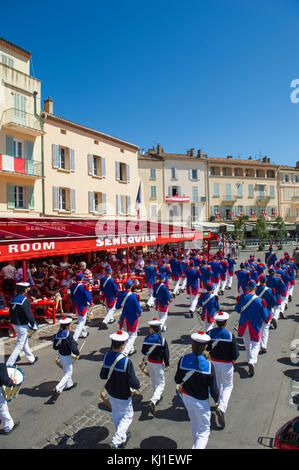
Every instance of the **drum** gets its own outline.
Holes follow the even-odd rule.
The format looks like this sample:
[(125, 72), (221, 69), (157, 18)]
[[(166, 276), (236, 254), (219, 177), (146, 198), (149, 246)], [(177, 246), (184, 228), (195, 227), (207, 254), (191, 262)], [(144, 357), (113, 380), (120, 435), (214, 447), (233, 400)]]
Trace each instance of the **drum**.
[(28, 329), (27, 336), (29, 339), (38, 329), (38, 325), (35, 321), (35, 328), (31, 327), (31, 325), (28, 325)]
[(17, 381), (17, 384), (14, 386), (2, 386), (2, 393), (6, 401), (8, 402), (12, 401), (16, 397), (25, 378), (25, 375), (22, 369), (18, 367), (14, 366), (7, 366), (7, 368), (8, 376), (12, 379)]
[(182, 398), (182, 387), (179, 383), (176, 387), (176, 394), (179, 401), (182, 406), (185, 407), (185, 405)]
[[(54, 361), (58, 367), (63, 368), (62, 365), (59, 355), (57, 355), (54, 360)], [(72, 358), (72, 364), (74, 365), (76, 361), (78, 358), (79, 357), (73, 354), (71, 354)]]
[(144, 374), (149, 377), (149, 375), (148, 371), (146, 367), (147, 365), (147, 361), (143, 359), (141, 362), (140, 360), (139, 367)]
[[(110, 402), (108, 393), (105, 388), (103, 388), (100, 395), (102, 400), (107, 407), (111, 410), (111, 404)], [(131, 388), (131, 397), (132, 397), (136, 394), (136, 390)]]

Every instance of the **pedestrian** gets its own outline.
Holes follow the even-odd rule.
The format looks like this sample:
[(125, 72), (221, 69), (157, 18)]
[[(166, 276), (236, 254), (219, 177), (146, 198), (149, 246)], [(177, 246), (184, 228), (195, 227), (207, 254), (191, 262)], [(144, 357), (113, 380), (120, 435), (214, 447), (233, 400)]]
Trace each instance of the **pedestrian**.
[(124, 329), (128, 334), (128, 338), (123, 354), (130, 356), (137, 352), (134, 348), (134, 343), (136, 339), (137, 335), (138, 322), (141, 315), (141, 308), (140, 303), (138, 298), (139, 296), (131, 291), (132, 289), (132, 281), (129, 277), (124, 285), (124, 291), (119, 292), (117, 299), (115, 309), (122, 309), (121, 316), (119, 320), (120, 330)]
[(85, 326), (87, 318), (87, 312), (88, 306), (92, 304), (92, 297), (88, 287), (88, 285), (84, 285), (82, 281), (83, 279), (83, 273), (79, 272), (76, 276), (76, 282), (70, 286), (70, 297), (73, 303), (73, 313), (76, 314), (77, 319), (78, 323), (76, 329), (74, 333), (74, 340), (77, 341), (80, 336), (86, 338), (89, 334), (86, 330)]
[(220, 259), (220, 286), (219, 295), (224, 295), (224, 291), (226, 287), (227, 281), (227, 276), (228, 264), (227, 262), (221, 254)]
[(3, 283), (2, 288), (4, 293), (7, 289), (10, 292), (13, 297), (14, 293), (15, 287), (15, 282), (16, 268), (8, 261), (5, 266), (1, 269), (0, 274), (0, 278), (4, 279), (3, 280)]
[(163, 392), (165, 387), (165, 380), (164, 369), (169, 366), (169, 348), (166, 339), (162, 336), (161, 331), (162, 322), (156, 318), (148, 322), (149, 326), (149, 335), (144, 339), (141, 351), (147, 361), (147, 370), (153, 386), (153, 393), (149, 404), (148, 409), (155, 417), (156, 413), (156, 405), (161, 401)]
[(154, 290), (153, 295), (156, 300), (156, 309), (158, 312), (159, 319), (161, 322), (161, 330), (165, 332), (167, 328), (166, 323), (168, 314), (168, 310), (171, 300), (171, 296), (168, 288), (165, 283), (166, 275), (161, 272), (158, 276), (158, 281), (154, 285)]
[(240, 268), (237, 272), (236, 270), (236, 274), (238, 281), (238, 293), (241, 294), (246, 292), (247, 287), (248, 283), (250, 280), (251, 276), (249, 271), (245, 269), (245, 264), (243, 263), (240, 264)]
[(81, 261), (79, 264), (79, 268), (83, 274), (82, 281), (83, 284), (87, 286), (90, 292), (92, 292), (93, 279), (93, 275), (91, 271), (88, 268), (87, 270), (87, 265), (85, 261)]
[(13, 430), (19, 426), (20, 421), (14, 422), (10, 414), (8, 407), (7, 402), (2, 392), (2, 386), (6, 386), (9, 387), (17, 385), (17, 379), (11, 379), (8, 374), (6, 365), (4, 363), (0, 363), (0, 416), (1, 422), (3, 426), (3, 431), (5, 435), (10, 434)]
[(30, 284), (25, 282), (16, 283), (16, 295), (11, 299), (9, 310), (9, 319), (12, 324), (15, 331), (16, 331), (17, 337), (16, 345), (13, 351), (9, 357), (6, 364), (8, 366), (13, 366), (17, 360), (20, 353), (23, 349), (27, 358), (32, 365), (39, 359), (34, 356), (29, 346), (28, 337), (28, 330), (29, 326), (36, 331), (38, 327), (32, 312), (30, 303), (28, 299), (25, 295)]
[(53, 343), (53, 349), (58, 350), (59, 354), (59, 359), (61, 363), (64, 375), (60, 381), (56, 386), (53, 391), (51, 399), (52, 402), (55, 402), (63, 391), (68, 391), (76, 387), (78, 383), (73, 383), (72, 377), (73, 371), (73, 355), (78, 359), (80, 354), (77, 344), (74, 333), (70, 331), (70, 326), (73, 320), (69, 317), (62, 317), (59, 322), (60, 324), (60, 330), (55, 336)]
[(128, 429), (133, 420), (133, 409), (131, 393), (131, 388), (136, 390), (140, 388), (140, 383), (135, 374), (132, 361), (123, 354), (126, 342), (128, 338), (128, 333), (120, 330), (110, 336), (112, 342), (110, 351), (105, 354), (102, 368), (100, 372), (100, 378), (107, 381), (105, 387), (109, 395), (112, 411), (112, 418), (115, 427), (115, 431), (109, 448), (116, 449), (125, 447), (131, 435)]
[(187, 409), (191, 426), (193, 438), (193, 445), (192, 449), (204, 449), (207, 445), (210, 433), (210, 426), (211, 412), (209, 400), (209, 392), (216, 404), (219, 399), (219, 393), (216, 381), (216, 376), (214, 366), (211, 362), (209, 362), (203, 354), (211, 338), (202, 331), (199, 331), (191, 335), (192, 345), (192, 352), (181, 357), (178, 363), (177, 371), (175, 377), (175, 383), (181, 385), (182, 399)]
[(108, 329), (108, 324), (111, 324), (115, 322), (114, 315), (117, 295), (119, 291), (118, 287), (116, 283), (112, 277), (112, 268), (108, 265), (105, 270), (107, 274), (101, 279), (100, 284), (100, 290), (103, 294), (103, 302), (106, 307), (106, 315), (102, 323), (104, 329)]
[(238, 334), (243, 338), (244, 344), (246, 350), (248, 366), (248, 375), (252, 377), (255, 371), (254, 369), (257, 362), (260, 349), (260, 341), (262, 333), (262, 323), (268, 321), (268, 313), (265, 307), (266, 306), (265, 301), (263, 301), (255, 294), (257, 285), (254, 280), (249, 280), (247, 287), (247, 292), (237, 298), (237, 304), (234, 310), (241, 314), (240, 315)]
[(296, 246), (296, 247), (293, 252), (293, 256), (296, 266), (296, 278), (298, 278), (299, 276), (299, 246)]
[(224, 416), (226, 412), (233, 387), (234, 362), (239, 357), (239, 353), (236, 340), (233, 334), (226, 329), (229, 316), (228, 312), (220, 312), (215, 315), (214, 319), (217, 326), (209, 331), (209, 335), (212, 340), (206, 348), (210, 355), (210, 359), (214, 366), (216, 377), (217, 385), (219, 392), (219, 401), (216, 409), (216, 413), (220, 426), (225, 427), (225, 420)]
[(187, 279), (186, 275), (188, 264), (188, 260), (185, 259), (185, 255), (181, 255), (181, 262), (180, 260), (181, 266), (181, 273), (182, 283), (180, 289), (180, 291), (181, 293), (185, 291), (187, 283)]

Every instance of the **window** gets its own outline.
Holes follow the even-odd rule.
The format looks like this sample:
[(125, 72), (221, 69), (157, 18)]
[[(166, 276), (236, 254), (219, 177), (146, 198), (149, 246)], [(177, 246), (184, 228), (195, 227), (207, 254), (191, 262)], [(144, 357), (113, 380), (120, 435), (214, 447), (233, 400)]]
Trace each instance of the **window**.
[(156, 168), (150, 168), (150, 179), (156, 179)]
[(156, 199), (157, 197), (157, 187), (155, 186), (151, 186), (150, 189), (150, 198), (152, 199)]
[(181, 196), (181, 187), (179, 186), (169, 186), (169, 191), (168, 195), (172, 197), (175, 196)]
[(106, 213), (106, 193), (101, 193), (97, 192), (89, 191), (89, 212), (103, 214), (101, 213)]
[(294, 173), (293, 177), (293, 181), (294, 183), (298, 183), (299, 181), (299, 175), (295, 175)]
[(75, 172), (75, 154), (74, 149), (69, 148), (61, 146), (56, 144), (52, 144), (52, 164), (53, 168), (69, 171), (73, 172), (74, 170)]
[(218, 197), (219, 197), (219, 183), (214, 183), (213, 186), (213, 196)]
[(34, 186), (23, 186), (15, 185), (11, 183), (7, 183), (7, 209), (34, 209)]
[(120, 162), (116, 161), (115, 163), (116, 173), (116, 179), (117, 181), (129, 183), (130, 181), (130, 165)]
[(189, 179), (192, 180), (200, 180), (200, 169), (189, 169)]
[(290, 207), (286, 207), (285, 210), (285, 217), (291, 217), (291, 208)]
[(240, 216), (244, 215), (243, 206), (237, 206), (237, 212), (236, 210), (237, 214), (235, 215)]
[(19, 140), (15, 140), (15, 138), (13, 142), (14, 148), (14, 156), (19, 158), (23, 158), (24, 156), (24, 142)]
[(252, 198), (253, 196), (254, 198), (254, 186), (253, 184), (249, 184), (248, 187), (248, 197)]
[(14, 189), (14, 202), (15, 208), (26, 208), (25, 199), (25, 188), (22, 186), (15, 186)]
[(299, 207), (296, 207), (296, 219), (298, 219), (299, 217)]
[(59, 209), (62, 210), (67, 210), (67, 190), (64, 188), (60, 188), (59, 191)]
[(94, 176), (103, 177), (101, 178), (106, 177), (106, 159), (102, 157), (96, 155), (90, 154), (88, 154), (88, 174)]
[(120, 195), (116, 195), (116, 213), (120, 215), (131, 215), (131, 209), (132, 211), (131, 204), (131, 197), (129, 196)]
[(289, 174), (283, 174), (283, 182), (290, 182), (291, 180), (291, 178)]
[(175, 204), (174, 206), (173, 204), (169, 210), (169, 214), (170, 218), (175, 217), (181, 217), (181, 206), (179, 204)]
[(171, 178), (173, 179), (177, 179), (177, 168), (171, 168)]
[(275, 187), (274, 185), (270, 185), (270, 197), (273, 198), (275, 197)]
[(192, 202), (199, 202), (199, 199), (198, 186), (192, 186)]
[(62, 169), (67, 169), (66, 156), (66, 149), (62, 147), (59, 147), (59, 168)]
[(2, 55), (2, 63), (8, 66), (13, 68), (14, 66), (14, 60), (10, 57), (3, 54)]
[(26, 125), (26, 96), (22, 95), (18, 93), (14, 92), (14, 121), (19, 124), (24, 125)]
[(216, 168), (212, 167), (210, 169), (210, 174), (211, 176), (215, 175), (215, 169)]
[(229, 201), (230, 199), (231, 201), (231, 185), (230, 183), (226, 183), (225, 186), (225, 200)]
[(150, 214), (151, 218), (156, 218), (157, 216), (157, 204), (151, 204), (150, 207)]
[(284, 191), (284, 196), (286, 201), (290, 201), (291, 199), (291, 192), (290, 188), (285, 188)]
[(237, 183), (237, 197), (242, 197), (243, 195), (243, 185), (241, 183)]

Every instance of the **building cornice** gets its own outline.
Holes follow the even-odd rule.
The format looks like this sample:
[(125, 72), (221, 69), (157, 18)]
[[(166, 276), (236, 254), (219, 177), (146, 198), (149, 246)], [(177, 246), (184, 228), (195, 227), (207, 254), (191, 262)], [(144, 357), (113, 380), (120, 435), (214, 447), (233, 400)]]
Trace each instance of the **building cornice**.
[(32, 55), (30, 52), (5, 39), (5, 38), (0, 37), (0, 45), (4, 45), (7, 48), (27, 58), (28, 59), (30, 59)]

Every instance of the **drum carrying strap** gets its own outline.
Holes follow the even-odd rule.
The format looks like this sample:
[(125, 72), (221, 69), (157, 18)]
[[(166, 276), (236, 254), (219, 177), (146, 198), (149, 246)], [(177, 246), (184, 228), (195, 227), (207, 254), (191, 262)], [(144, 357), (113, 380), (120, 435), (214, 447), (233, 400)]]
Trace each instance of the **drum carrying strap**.
[(104, 283), (103, 284), (103, 289), (104, 289), (106, 285), (109, 280), (110, 278), (111, 280), (111, 276), (108, 276)]
[(75, 295), (79, 287), (82, 283), (78, 283), (78, 284), (74, 290), (73, 295)]
[(211, 293), (210, 297), (207, 298), (202, 304), (202, 308), (204, 308), (204, 306), (215, 296), (212, 294)]
[(110, 367), (109, 372), (107, 377), (107, 381), (109, 380), (117, 363), (122, 359), (122, 358), (127, 357), (121, 353), (120, 353), (114, 361)]
[(120, 308), (123, 308), (125, 305), (128, 298), (132, 293), (133, 292), (128, 292), (126, 296), (124, 298), (122, 303), (121, 304)]
[(261, 298), (265, 292), (269, 290), (269, 288), (265, 286), (264, 288), (258, 296), (258, 298)]
[(250, 305), (254, 300), (258, 298), (255, 294), (254, 294), (248, 302), (241, 308), (240, 313), (242, 313), (246, 308), (250, 306)]

